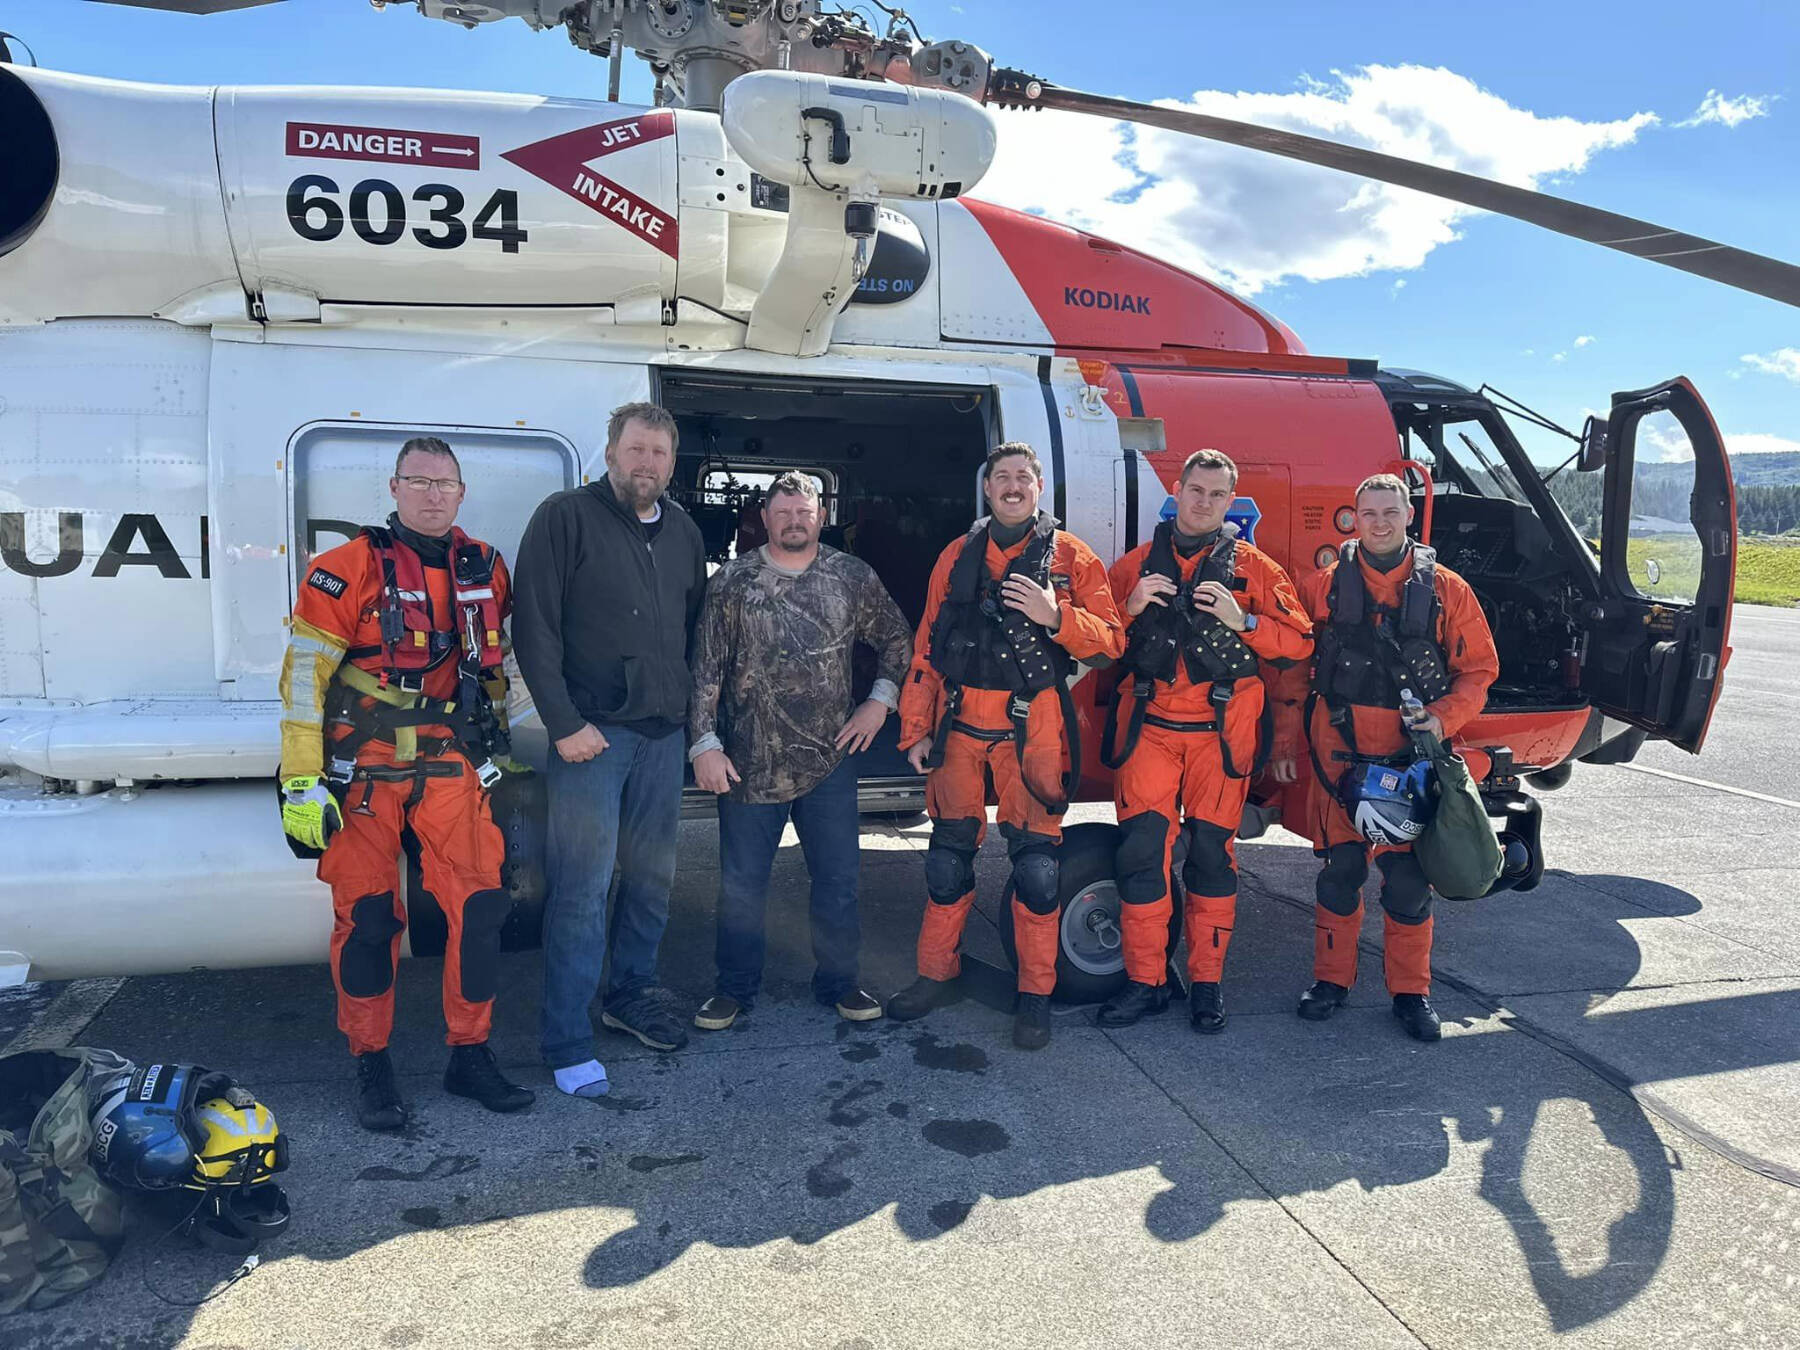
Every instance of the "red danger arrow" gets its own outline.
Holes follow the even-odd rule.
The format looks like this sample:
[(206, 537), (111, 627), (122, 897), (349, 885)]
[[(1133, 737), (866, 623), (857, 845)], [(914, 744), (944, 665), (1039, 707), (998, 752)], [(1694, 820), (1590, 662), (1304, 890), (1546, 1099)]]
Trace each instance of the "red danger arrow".
[(589, 168), (590, 162), (624, 149), (673, 134), (673, 114), (665, 110), (573, 131), (502, 153), (502, 157), (555, 187), (674, 258), (678, 256), (678, 223), (675, 218), (635, 193)]

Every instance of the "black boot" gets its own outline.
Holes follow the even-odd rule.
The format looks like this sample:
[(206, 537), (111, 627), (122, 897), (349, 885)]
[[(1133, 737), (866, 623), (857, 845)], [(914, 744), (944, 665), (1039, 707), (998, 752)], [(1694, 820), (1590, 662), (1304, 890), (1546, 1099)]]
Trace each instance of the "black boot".
[(1416, 994), (1398, 994), (1393, 997), (1393, 1012), (1407, 1033), (1415, 1039), (1424, 1042), (1435, 1042), (1441, 1038), (1441, 1020), (1425, 996)]
[(1222, 994), (1219, 984), (1210, 982), (1194, 982), (1189, 988), (1190, 1025), (1197, 1033), (1216, 1034), (1224, 1029), (1227, 1019), (1223, 1006)]
[(1121, 992), (1099, 1009), (1096, 1015), (1096, 1024), (1102, 1027), (1123, 1027), (1133, 1025), (1145, 1017), (1165, 1011), (1171, 999), (1171, 990), (1167, 984), (1150, 985), (1130, 980)]
[(504, 1113), (524, 1109), (534, 1101), (534, 1093), (507, 1080), (499, 1070), (493, 1053), (485, 1042), (477, 1044), (453, 1046), (443, 1085), (446, 1092), (475, 1100), (491, 1111)]
[(357, 1118), (360, 1125), (369, 1131), (382, 1132), (398, 1130), (404, 1127), (408, 1114), (400, 1096), (388, 1052), (386, 1048), (357, 1055)]
[(963, 996), (958, 979), (942, 981), (920, 976), (914, 983), (890, 998), (886, 1006), (887, 1019), (901, 1022), (916, 1020), (933, 1010), (959, 1001)]
[(1046, 1046), (1051, 1038), (1050, 1001), (1048, 995), (1019, 993), (1016, 1006), (1013, 1039), (1015, 1047), (1026, 1050), (1037, 1050)]
[(1331, 1017), (1346, 1001), (1349, 991), (1345, 986), (1322, 980), (1317, 982), (1302, 995), (1296, 1010), (1299, 1016), (1307, 1020), (1324, 1021)]

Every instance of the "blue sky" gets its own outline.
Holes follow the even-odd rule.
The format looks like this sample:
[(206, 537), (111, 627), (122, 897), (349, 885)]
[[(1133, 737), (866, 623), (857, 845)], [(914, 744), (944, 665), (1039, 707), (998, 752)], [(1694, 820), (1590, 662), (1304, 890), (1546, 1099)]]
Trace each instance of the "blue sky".
[[(1297, 0), (1255, 6), (1145, 0), (1128, 7), (1060, 0), (918, 3), (917, 17), (930, 37), (959, 36), (1060, 83), (1136, 98), (1194, 100), (1207, 109), (1400, 147), (1433, 145), (1470, 171), (1534, 175), (1540, 187), (1593, 204), (1800, 262), (1800, 7), (1789, 0), (1595, 2), (1360, 6)], [(1341, 176), (1288, 168), (1248, 152), (1122, 140), (1104, 123), (1069, 132), (1017, 114), (1002, 117), (1003, 163), (983, 194), (1089, 225), (1237, 281), (1319, 353), (1369, 357), (1499, 387), (1571, 426), (1618, 391), (1683, 373), (1695, 379), (1737, 450), (1800, 448), (1800, 311), (1490, 216), (1444, 220), (1408, 194), (1362, 196)], [(604, 97), (605, 64), (515, 20), (468, 32), (396, 4), (378, 13), (356, 0), (302, 0), (202, 19), (66, 0), (0, 0), (0, 28), (23, 35), (47, 67), (173, 83), (390, 83)], [(1714, 90), (1734, 107), (1765, 110), (1734, 125), (1688, 122)], [(642, 63), (627, 60), (626, 98), (648, 98)]]

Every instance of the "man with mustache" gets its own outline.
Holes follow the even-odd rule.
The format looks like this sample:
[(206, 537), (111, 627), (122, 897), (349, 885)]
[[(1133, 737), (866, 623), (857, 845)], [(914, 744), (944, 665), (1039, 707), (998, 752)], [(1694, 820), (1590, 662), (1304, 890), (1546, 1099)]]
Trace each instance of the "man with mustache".
[[(609, 981), (601, 1022), (663, 1052), (682, 1048), (687, 1034), (656, 983), (657, 953), (668, 916), (683, 780), (684, 727), (690, 684), (686, 650), (707, 577), (703, 537), (689, 515), (664, 493), (674, 471), (677, 431), (673, 417), (658, 405), (641, 401), (616, 408), (608, 423), (604, 478), (549, 497), (535, 512), (520, 543), (513, 636), (521, 672), (554, 745), (546, 772), (549, 795), (548, 892), (544, 924), (545, 977), (540, 1048), (561, 1092), (596, 1097), (607, 1091), (606, 1071), (595, 1056), (589, 1011), (612, 943)], [(616, 866), (619, 881), (610, 924), (607, 904)]]
[[(792, 820), (809, 869), (815, 1000), (851, 1022), (878, 1019), (883, 1007), (858, 985), (858, 908), (859, 838), (857, 763), (893, 708), (911, 656), (911, 637), (905, 619), (868, 563), (818, 542), (823, 519), (818, 485), (805, 474), (788, 471), (771, 483), (761, 514), (768, 543), (727, 563), (710, 582), (695, 642), (690, 756), (698, 786), (718, 795), (721, 873), (716, 936), (717, 988), (693, 1019), (701, 1030), (724, 1030), (751, 1007), (760, 989), (765, 945), (764, 915), (773, 864), (787, 821)], [(852, 656), (859, 640), (875, 650), (877, 671), (868, 697), (852, 709)]]
[(888, 1017), (909, 1021), (958, 998), (959, 942), (975, 892), (974, 858), (985, 834), (988, 774), (999, 798), (998, 820), (1012, 864), (1019, 991), (1013, 1041), (1021, 1049), (1039, 1049), (1050, 1040), (1049, 997), (1055, 986), (1059, 934), (1058, 857), (1062, 817), (1080, 770), (1068, 681), (1076, 661), (1120, 657), (1124, 634), (1104, 567), (1089, 547), (1037, 509), (1044, 483), (1041, 464), (1031, 446), (1013, 441), (994, 448), (986, 462), (983, 487), (992, 512), (942, 552), (933, 572), (908, 678), (902, 691), (900, 744), (917, 772), (929, 770), (926, 807), (934, 823), (925, 861), (929, 898), (918, 941), (918, 980), (889, 1002)]

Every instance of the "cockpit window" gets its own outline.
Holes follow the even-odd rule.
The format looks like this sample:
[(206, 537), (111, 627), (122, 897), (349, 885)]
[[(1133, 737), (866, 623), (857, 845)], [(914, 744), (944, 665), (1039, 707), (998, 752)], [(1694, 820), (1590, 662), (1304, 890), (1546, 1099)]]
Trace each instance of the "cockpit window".
[(1406, 420), (1403, 447), (1404, 455), (1427, 465), (1440, 493), (1459, 493), (1507, 499), (1522, 504), (1529, 504), (1495, 439), (1479, 417), (1472, 414), (1458, 421), (1454, 412), (1443, 412), (1441, 421), (1436, 417), (1417, 417)]

